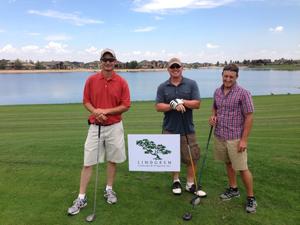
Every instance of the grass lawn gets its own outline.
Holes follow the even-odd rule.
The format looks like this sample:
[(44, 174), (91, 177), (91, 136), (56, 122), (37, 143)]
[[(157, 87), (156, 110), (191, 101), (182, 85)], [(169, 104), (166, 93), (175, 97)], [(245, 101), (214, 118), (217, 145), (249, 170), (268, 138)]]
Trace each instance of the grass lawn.
[(291, 71), (295, 71), (300, 70), (300, 64), (283, 64), (277, 65), (271, 64), (271, 65), (255, 66), (249, 66), (249, 68), (262, 69), (278, 70)]
[[(171, 178), (169, 173), (128, 172), (128, 162), (119, 165), (114, 189), (118, 194), (119, 200), (116, 205), (107, 205), (102, 196), (102, 191), (105, 184), (105, 166), (101, 163), (100, 170), (97, 210), (97, 218), (94, 224), (113, 225), (174, 225), (180, 224), (253, 225), (257, 224), (268, 225), (288, 225), (299, 224), (300, 216), (300, 194), (299, 190), (300, 178), (300, 155), (299, 151), (300, 141), (300, 95), (282, 95), (278, 96), (263, 96), (253, 97), (256, 111), (254, 125), (249, 142), (249, 165), (254, 177), (255, 191), (258, 203), (257, 214), (248, 214), (244, 212), (245, 191), (239, 177), (239, 184), (241, 188), (241, 197), (227, 202), (221, 202), (217, 196), (228, 186), (223, 164), (214, 161), (212, 155), (212, 145), (210, 145), (206, 167), (203, 176), (203, 186), (208, 195), (193, 211), (190, 202), (192, 195), (185, 192), (182, 196), (173, 196), (170, 189)], [(0, 225), (52, 225), (56, 224), (65, 225), (85, 224), (85, 217), (92, 212), (93, 201), (94, 177), (92, 178), (88, 191), (89, 205), (76, 216), (72, 217), (66, 215), (66, 211), (78, 193), (79, 179), (83, 154), (83, 146), (87, 131), (87, 113), (81, 104), (67, 104), (63, 105), (0, 106)], [(153, 102), (133, 102), (131, 110), (124, 114), (124, 122), (126, 134), (134, 134), (147, 133), (152, 134), (161, 132), (161, 126), (162, 114), (154, 111)], [(201, 107), (194, 115), (197, 133), (200, 146), (204, 150), (209, 130), (207, 121), (209, 116), (212, 99), (203, 99)], [(191, 210), (194, 218), (188, 222), (182, 221), (182, 214)]]

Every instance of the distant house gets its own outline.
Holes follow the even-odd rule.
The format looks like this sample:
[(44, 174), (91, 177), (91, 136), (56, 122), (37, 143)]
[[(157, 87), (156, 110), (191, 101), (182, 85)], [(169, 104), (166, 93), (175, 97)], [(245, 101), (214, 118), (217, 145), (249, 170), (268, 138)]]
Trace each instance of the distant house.
[(165, 61), (160, 60), (156, 62), (158, 63), (156, 64), (157, 68), (166, 68), (167, 66), (167, 62)]
[(66, 61), (61, 63), (64, 63), (61, 65), (63, 69), (69, 70), (74, 69), (75, 69), (75, 66), (70, 62)]
[(8, 70), (14, 70), (15, 68), (15, 61), (10, 60), (6, 62), (5, 69)]
[(150, 61), (144, 60), (139, 63), (139, 68), (144, 69), (151, 69), (155, 68), (155, 61)]
[(99, 67), (99, 61), (95, 61), (91, 62), (84, 64), (84, 68), (89, 69), (98, 69)]
[(65, 69), (64, 67), (64, 63), (60, 61), (51, 61), (49, 62), (42, 62), (42, 63), (45, 68), (45, 69), (54, 70), (61, 69)]
[(23, 65), (23, 69), (28, 70), (34, 70), (35, 68), (35, 64), (30, 62), (25, 62), (21, 65)]
[(117, 64), (115, 66), (116, 69), (126, 69), (126, 64), (119, 61), (117, 61)]

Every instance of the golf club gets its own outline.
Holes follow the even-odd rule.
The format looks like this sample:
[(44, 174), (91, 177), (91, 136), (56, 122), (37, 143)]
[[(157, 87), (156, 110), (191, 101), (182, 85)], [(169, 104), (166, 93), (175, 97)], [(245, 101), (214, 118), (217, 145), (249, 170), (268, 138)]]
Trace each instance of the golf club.
[(98, 163), (99, 158), (100, 144), (100, 139), (101, 127), (99, 123), (98, 128), (99, 126), (98, 133), (98, 143), (97, 156), (96, 173), (95, 185), (94, 194), (94, 198), (93, 213), (87, 216), (86, 219), (87, 222), (93, 222), (96, 218), (96, 204), (97, 194), (98, 178), (98, 169), (99, 161)]
[[(191, 201), (192, 206), (193, 204), (193, 211), (195, 207), (195, 206), (199, 204), (200, 204), (201, 198), (201, 197), (205, 197), (208, 195), (203, 191), (201, 189), (201, 179), (204, 166), (206, 161), (208, 149), (209, 144), (213, 128), (213, 126), (211, 126), (207, 143), (206, 148), (205, 155), (203, 158), (201, 169), (199, 173), (199, 177), (198, 181), (200, 186), (200, 188), (199, 190), (196, 184), (196, 195)], [(192, 215), (190, 212), (186, 212), (183, 216), (183, 220), (188, 221), (192, 219)], [(187, 134), (185, 126), (184, 127), (185, 129), (185, 133), (187, 140), (188, 141)], [(183, 124), (184, 126), (184, 118), (182, 114), (182, 118)], [(190, 148), (189, 149), (188, 147), (190, 156), (191, 158)], [(188, 145), (189, 147), (189, 144), (187, 141)], [(194, 175), (195, 177), (195, 172)]]
[(185, 127), (186, 123), (185, 125), (185, 119), (183, 113), (183, 111), (181, 115), (182, 119), (182, 124), (184, 128), (184, 134), (187, 142), (188, 150), (190, 161), (192, 168), (194, 178), (194, 182), (196, 186), (196, 190), (198, 190), (198, 188), (195, 169), (194, 163), (191, 152), (189, 141), (187, 134), (186, 125)]
[[(181, 115), (182, 119), (182, 124), (184, 128), (184, 132), (187, 143), (190, 160), (193, 172), (194, 180), (194, 182), (196, 186), (196, 190), (198, 190), (198, 187), (196, 177), (194, 163), (191, 152), (189, 141), (187, 134), (187, 133), (184, 115), (183, 116), (183, 111)], [(192, 214), (190, 212), (186, 212), (183, 216), (183, 220), (188, 221), (192, 219)], [(199, 199), (197, 195), (197, 199), (191, 201), (192, 206), (193, 204), (193, 209), (194, 209), (196, 204), (197, 206), (200, 202), (200, 197)]]
[(211, 126), (210, 129), (208, 138), (206, 147), (204, 156), (203, 158), (201, 167), (199, 173), (198, 182), (201, 188), (201, 182), (204, 166), (205, 166), (208, 153), (208, 149), (210, 141), (213, 128), (213, 126)]
[(211, 125), (206, 147), (205, 154), (202, 161), (202, 165), (200, 170), (199, 173), (198, 181), (199, 185), (199, 190), (196, 191), (196, 195), (198, 195), (192, 199), (191, 202), (192, 205), (196, 205), (200, 203), (200, 199), (201, 197), (205, 197), (208, 195), (202, 190), (201, 189), (201, 180), (204, 167), (207, 157), (207, 155), (209, 144), (210, 141), (213, 128)]
[[(188, 212), (187, 212), (183, 215), (182, 219), (183, 217), (183, 220), (188, 221), (192, 219), (192, 213)], [(193, 201), (191, 201), (191, 203), (193, 206), (192, 210), (194, 210), (196, 205), (198, 205), (200, 202), (200, 198), (201, 197), (197, 196), (197, 200)]]

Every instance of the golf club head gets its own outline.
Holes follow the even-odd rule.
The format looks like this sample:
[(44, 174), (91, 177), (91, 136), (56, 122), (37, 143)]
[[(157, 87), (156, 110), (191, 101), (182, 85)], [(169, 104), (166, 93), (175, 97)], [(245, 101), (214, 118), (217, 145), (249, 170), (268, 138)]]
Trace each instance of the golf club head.
[(194, 206), (199, 205), (201, 200), (202, 199), (198, 196), (194, 197), (191, 201), (191, 204)]
[(92, 222), (96, 219), (96, 215), (95, 214), (91, 214), (87, 216), (86, 219), (87, 222)]
[(202, 191), (203, 190), (199, 190), (195, 192), (196, 195), (200, 197), (206, 197), (207, 196), (206, 192)]
[(192, 214), (190, 212), (186, 212), (183, 216), (183, 218), (182, 216), (183, 220), (188, 221), (192, 219)]

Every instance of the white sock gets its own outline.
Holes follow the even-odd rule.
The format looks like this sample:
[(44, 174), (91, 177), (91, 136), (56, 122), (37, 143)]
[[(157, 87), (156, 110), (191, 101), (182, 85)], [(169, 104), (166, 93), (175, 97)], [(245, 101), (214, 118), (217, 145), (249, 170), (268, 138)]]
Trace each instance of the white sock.
[(84, 193), (85, 194), (80, 194), (79, 193), (78, 198), (83, 200), (84, 199), (86, 194)]
[(194, 183), (192, 182), (187, 182), (187, 186), (190, 188)]
[(176, 179), (175, 180), (174, 178), (173, 183), (178, 182), (180, 183), (180, 179), (178, 178)]
[(106, 192), (108, 190), (112, 190), (112, 186), (106, 185)]

